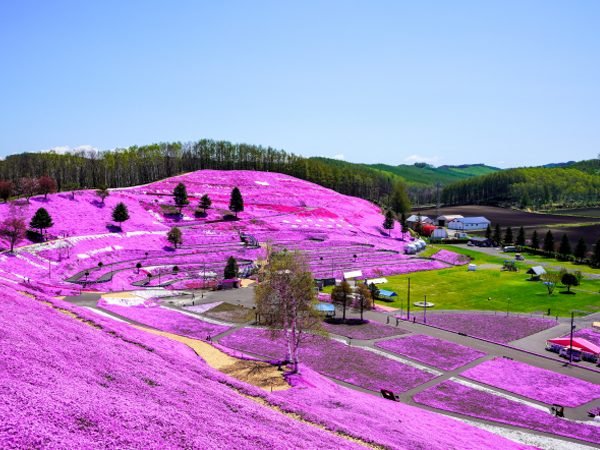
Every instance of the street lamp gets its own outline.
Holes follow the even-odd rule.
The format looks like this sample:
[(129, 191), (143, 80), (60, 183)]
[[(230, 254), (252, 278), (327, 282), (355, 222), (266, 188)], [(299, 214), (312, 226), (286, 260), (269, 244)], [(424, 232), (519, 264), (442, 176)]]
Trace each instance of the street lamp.
[(510, 298), (508, 298), (507, 301), (507, 317), (509, 317), (509, 308)]
[(423, 304), (424, 310), (424, 324), (426, 324), (426, 316), (427, 304), (426, 295), (423, 297), (425, 297), (424, 306)]

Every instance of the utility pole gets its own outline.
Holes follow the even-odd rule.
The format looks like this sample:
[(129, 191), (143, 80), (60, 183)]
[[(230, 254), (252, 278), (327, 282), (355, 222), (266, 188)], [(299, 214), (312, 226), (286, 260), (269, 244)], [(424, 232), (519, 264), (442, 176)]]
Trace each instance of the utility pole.
[(408, 279), (408, 289), (407, 306), (407, 320), (411, 319), (410, 318), (410, 276)]
[(436, 219), (441, 216), (441, 212), (440, 195), (440, 186), (439, 182), (436, 186), (437, 190), (437, 194), (436, 211)]
[(570, 364), (572, 364), (573, 360), (573, 334), (574, 324), (573, 326), (574, 320), (574, 311), (572, 311), (571, 314), (571, 321), (570, 340)]

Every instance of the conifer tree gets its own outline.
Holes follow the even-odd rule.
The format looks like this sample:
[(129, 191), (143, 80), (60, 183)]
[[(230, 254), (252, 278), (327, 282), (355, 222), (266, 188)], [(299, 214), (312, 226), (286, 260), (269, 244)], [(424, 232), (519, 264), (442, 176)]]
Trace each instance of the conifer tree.
[(588, 247), (584, 237), (580, 237), (574, 249), (574, 256), (581, 261), (584, 259), (588, 249)]
[(122, 202), (119, 202), (115, 207), (112, 212), (112, 220), (119, 223), (119, 226), (122, 230), (122, 222), (126, 221), (130, 219), (127, 206)]
[(572, 252), (572, 248), (570, 242), (570, 241), (566, 233), (562, 236), (561, 240), (558, 253), (562, 256), (563, 259), (567, 257)]
[(167, 239), (176, 249), (178, 244), (182, 244), (182, 234), (181, 230), (177, 227), (173, 227), (168, 233), (167, 235)]
[(509, 225), (506, 230), (504, 241), (507, 244), (512, 244), (514, 240), (513, 231), (512, 233), (512, 229)]
[(206, 214), (206, 210), (212, 205), (212, 201), (208, 195), (209, 194), (204, 194), (201, 198), (199, 206), (201, 207)]
[(402, 228), (403, 231), (406, 231), (408, 227), (407, 226), (406, 220), (407, 218), (405, 213), (402, 213), (401, 216), (400, 224)]
[(175, 205), (179, 208), (180, 214), (183, 207), (189, 204), (188, 196), (185, 184), (181, 182), (174, 188), (173, 194)]
[(29, 225), (32, 228), (40, 230), (40, 234), (43, 234), (43, 230), (51, 227), (54, 225), (50, 216), (46, 209), (42, 207), (37, 210), (32, 219)]
[(532, 235), (531, 246), (532, 248), (536, 249), (536, 250), (540, 248), (540, 241), (539, 236), (537, 230), (534, 230)]
[(492, 238), (495, 243), (495, 245), (500, 246), (502, 241), (502, 237), (501, 228), (499, 223), (496, 223), (495, 229)]
[(543, 241), (543, 250), (547, 253), (552, 253), (554, 252), (554, 248), (555, 242), (553, 234), (549, 229)]
[(239, 268), (236, 259), (232, 256), (230, 256), (227, 261), (226, 268), (225, 266), (224, 273), (224, 279), (230, 279), (237, 278), (239, 274)]
[(600, 266), (600, 240), (599, 238), (596, 242), (594, 249), (594, 252), (592, 256), (592, 262), (595, 267), (596, 267)]
[(493, 232), (492, 231), (491, 225), (488, 223), (485, 234), (485, 236), (487, 239), (491, 239), (492, 237)]
[(242, 196), (240, 191), (238, 187), (234, 187), (232, 191), (229, 206), (229, 210), (235, 213), (236, 218), (237, 214), (244, 211), (244, 205)]
[(521, 226), (518, 232), (517, 237), (515, 243), (518, 246), (524, 246), (526, 241), (526, 234), (523, 226)]
[(385, 214), (385, 218), (383, 224), (383, 228), (387, 230), (388, 230), (388, 235), (392, 234), (391, 233), (391, 229), (395, 228), (394, 227), (394, 220), (393, 213), (391, 210), (387, 210)]

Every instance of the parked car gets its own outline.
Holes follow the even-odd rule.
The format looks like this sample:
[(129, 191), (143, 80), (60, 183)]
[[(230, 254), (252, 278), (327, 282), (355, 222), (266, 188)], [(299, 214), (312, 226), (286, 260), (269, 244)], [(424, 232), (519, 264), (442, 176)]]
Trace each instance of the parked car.
[[(576, 362), (582, 361), (581, 360), (581, 350), (577, 348), (573, 348), (572, 360)], [(570, 359), (570, 348), (562, 348), (559, 353), (559, 356), (568, 359)]]

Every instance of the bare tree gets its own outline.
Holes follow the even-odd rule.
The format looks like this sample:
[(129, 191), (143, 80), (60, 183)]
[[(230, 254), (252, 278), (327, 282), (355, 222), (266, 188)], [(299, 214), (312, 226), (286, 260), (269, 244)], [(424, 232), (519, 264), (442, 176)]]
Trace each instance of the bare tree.
[(321, 312), (314, 309), (317, 299), (315, 294), (313, 277), (309, 266), (300, 251), (296, 250), (291, 252), (284, 252), (272, 253), (269, 257), (269, 261), (255, 288), (255, 298), (257, 310), (262, 322), (266, 324), (273, 332), (273, 338), (281, 334), (286, 341), (287, 352), (285, 358), (293, 363), (297, 372), (299, 361), (298, 347), (307, 336), (317, 333), (323, 335), (322, 323), (323, 317)]
[(19, 193), (26, 198), (28, 203), (30, 202), (29, 200), (38, 190), (38, 180), (31, 178), (21, 178), (19, 181)]
[(356, 295), (356, 299), (354, 304), (355, 308), (360, 309), (361, 322), (363, 319), (363, 314), (364, 310), (369, 310), (373, 308), (373, 303), (370, 290), (366, 284), (357, 284)]
[(9, 242), (11, 247), (10, 252), (12, 253), (15, 245), (25, 238), (26, 234), (26, 223), (24, 214), (21, 207), (17, 206), (13, 201), (8, 208), (10, 208), (7, 217), (7, 219), (0, 223), (0, 236)]
[(331, 298), (333, 303), (342, 305), (343, 311), (343, 315), (342, 320), (345, 321), (346, 319), (346, 309), (351, 298), (352, 290), (349, 284), (346, 280), (343, 280), (340, 285), (335, 286), (332, 291)]

